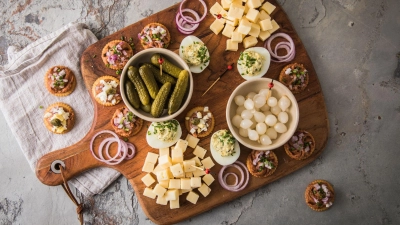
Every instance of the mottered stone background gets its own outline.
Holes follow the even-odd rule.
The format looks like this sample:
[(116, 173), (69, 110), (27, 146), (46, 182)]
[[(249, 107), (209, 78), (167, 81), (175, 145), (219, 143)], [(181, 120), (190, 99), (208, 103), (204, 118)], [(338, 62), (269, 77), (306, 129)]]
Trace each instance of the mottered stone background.
[[(181, 223), (182, 224), (362, 224), (400, 224), (400, 181), (399, 177), (400, 115), (400, 78), (395, 78), (393, 73), (397, 65), (396, 53), (400, 52), (400, 1), (393, 0), (279, 0), (302, 40), (312, 60), (322, 86), (329, 116), (330, 132), (327, 146), (319, 158), (309, 165), (294, 173), (242, 197)], [(75, 21), (86, 23), (94, 34), (100, 39), (122, 28), (178, 2), (164, 0), (98, 1), (88, 0), (52, 1), (36, 0), (12, 0), (0, 2), (0, 64), (7, 63), (6, 49), (11, 45), (22, 47), (70, 22)], [(60, 187), (49, 187), (40, 183), (26, 162), (2, 115), (0, 121), (0, 224), (78, 224), (75, 207)], [(141, 209), (131, 186), (124, 177), (121, 177), (104, 192), (91, 198), (85, 198), (77, 192), (78, 197), (85, 203), (85, 224), (152, 224)], [(313, 179), (326, 179), (334, 185), (336, 193), (335, 203), (330, 210), (320, 213), (312, 211), (304, 202), (304, 189)]]

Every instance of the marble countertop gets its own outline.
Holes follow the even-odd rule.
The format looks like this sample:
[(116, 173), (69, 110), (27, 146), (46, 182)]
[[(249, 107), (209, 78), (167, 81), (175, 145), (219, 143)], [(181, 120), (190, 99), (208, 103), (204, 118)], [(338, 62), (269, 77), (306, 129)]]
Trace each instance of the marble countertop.
[[(397, 62), (396, 54), (400, 51), (400, 2), (396, 0), (278, 0), (288, 15), (311, 57), (323, 90), (328, 112), (330, 131), (327, 145), (323, 153), (308, 166), (244, 196), (181, 223), (189, 224), (400, 224), (400, 180), (397, 175), (400, 168), (398, 149), (400, 145), (400, 78), (393, 77)], [(76, 21), (86, 23), (94, 34), (100, 39), (152, 14), (171, 6), (179, 1), (134, 0), (130, 1), (95, 1), (91, 0), (49, 1), (14, 0), (0, 2), (0, 64), (7, 63), (7, 48), (12, 45), (22, 47), (70, 22)], [(26, 161), (2, 114), (0, 114), (0, 220), (0, 224), (78, 224), (75, 207), (61, 188), (45, 186), (38, 180)], [(88, 199), (76, 192), (79, 199), (85, 203), (84, 224), (153, 224), (144, 214), (129, 183), (124, 177), (120, 177), (102, 193)], [(326, 179), (334, 185), (337, 197), (332, 208), (320, 214), (309, 209), (304, 200), (304, 191), (307, 184), (316, 179)]]

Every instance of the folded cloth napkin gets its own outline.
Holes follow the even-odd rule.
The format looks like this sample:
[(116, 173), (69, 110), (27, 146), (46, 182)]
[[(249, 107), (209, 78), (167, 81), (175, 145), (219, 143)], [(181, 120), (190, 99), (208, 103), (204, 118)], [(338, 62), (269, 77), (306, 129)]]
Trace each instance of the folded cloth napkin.
[[(88, 132), (92, 124), (94, 115), (94, 108), (88, 92), (85, 87), (80, 70), (80, 58), (83, 51), (90, 45), (97, 41), (96, 37), (84, 24), (76, 23), (70, 23), (62, 28), (30, 44), (21, 51), (17, 51), (16, 47), (10, 46), (8, 50), (8, 63), (0, 68), (0, 107), (11, 130), (22, 150), (32, 169), (35, 170), (37, 162), (43, 155), (52, 151), (70, 146), (82, 139)], [(70, 180), (69, 183), (74, 186), (84, 195), (89, 196), (100, 193), (113, 181), (120, 175), (117, 171), (107, 168), (97, 168), (86, 172)], [(75, 125), (71, 131), (61, 135), (53, 133), (46, 129), (43, 120), (45, 109), (54, 102), (64, 102), (72, 107), (76, 116)], [(75, 90), (69, 95), (65, 97), (58, 97), (49, 93), (44, 84), (44, 77), (47, 70), (52, 67), (58, 65), (66, 66), (72, 70), (76, 77), (77, 83)]]

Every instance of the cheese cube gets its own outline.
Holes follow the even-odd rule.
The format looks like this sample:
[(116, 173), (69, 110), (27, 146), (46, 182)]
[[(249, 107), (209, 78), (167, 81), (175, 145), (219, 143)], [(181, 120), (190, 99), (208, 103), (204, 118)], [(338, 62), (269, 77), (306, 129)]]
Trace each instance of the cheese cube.
[(170, 178), (169, 183), (168, 189), (180, 189), (181, 182), (180, 179), (171, 179)]
[(200, 165), (201, 167), (201, 164), (200, 159), (196, 156), (191, 159), (189, 160), (194, 160), (195, 161), (195, 165), (199, 167)]
[(169, 156), (169, 148), (167, 147), (168, 148), (163, 148), (159, 149), (159, 154), (160, 156), (167, 155)]
[(243, 6), (245, 7), (244, 10), (244, 14), (248, 14), (249, 9), (250, 9), (248, 5), (246, 4)]
[[(224, 24), (226, 23), (226, 19), (225, 19), (227, 16), (228, 12), (226, 10), (222, 9), (218, 14), (213, 14), (213, 16), (214, 18), (219, 20), (220, 22)], [(216, 17), (218, 16), (219, 13), (221, 16), (221, 18)]]
[(272, 29), (268, 30), (271, 34), (280, 28), (280, 27), (275, 20), (273, 20), (271, 21), (272, 27)]
[(211, 190), (206, 184), (202, 184), (201, 187), (198, 188), (198, 191), (205, 197), (207, 197), (211, 191)]
[(157, 175), (158, 172), (164, 169), (162, 168), (161, 167), (159, 164), (154, 168), (155, 169), (151, 172), (156, 175)]
[(246, 18), (242, 18), (239, 23), (239, 25), (237, 29), (238, 32), (242, 34), (247, 35), (251, 29), (251, 24)]
[(159, 184), (163, 187), (167, 189), (169, 186), (169, 180), (171, 179), (169, 179), (165, 180), (159, 181)]
[(153, 189), (146, 187), (143, 193), (143, 195), (150, 198), (155, 199), (157, 195), (154, 193), (153, 194)]
[(259, 11), (255, 9), (252, 8), (251, 7), (246, 15), (246, 18), (251, 22), (256, 23), (258, 21), (259, 15)]
[(271, 19), (270, 15), (265, 11), (264, 10), (260, 10), (259, 13), (259, 18), (260, 22), (262, 20), (268, 19)]
[(243, 37), (244, 35), (238, 32), (237, 29), (232, 33), (231, 41), (232, 40), (234, 42), (241, 43), (243, 41)]
[(261, 6), (261, 0), (247, 0), (246, 4), (250, 7), (248, 8), (257, 8)]
[(237, 5), (242, 6), (242, 0), (232, 0), (231, 3), (232, 4), (233, 4)]
[(191, 183), (189, 178), (183, 178), (179, 179), (181, 180), (181, 189), (185, 189), (187, 190), (191, 189), (191, 187), (190, 183)]
[(185, 160), (183, 163), (184, 168), (184, 172), (194, 172), (192, 171), (196, 170), (196, 168), (192, 166), (195, 166), (195, 161), (193, 160)]
[(227, 51), (237, 51), (238, 49), (238, 42), (232, 41), (231, 39), (227, 39), (226, 50)]
[(169, 201), (170, 203), (170, 209), (175, 209), (180, 208), (179, 198), (175, 200), (171, 200)]
[(172, 164), (172, 162), (171, 157), (170, 157), (167, 155), (162, 155), (164, 156), (160, 156), (159, 159), (159, 164), (161, 168), (165, 169), (171, 166)]
[(222, 22), (217, 19), (210, 25), (210, 28), (217, 36), (222, 29), (223, 29), (224, 25)]
[(146, 157), (145, 162), (149, 162), (155, 164), (157, 163), (157, 160), (159, 155), (151, 152), (148, 152)]
[[(197, 138), (189, 134), (187, 135), (185, 140), (187, 141), (189, 147), (194, 148), (196, 147), (200, 139)], [(231, 25), (227, 25), (225, 27), (229, 26)]]
[(196, 147), (193, 152), (193, 154), (202, 159), (203, 159), (207, 151), (207, 150), (199, 146), (196, 146)]
[(182, 149), (180, 150), (184, 153), (186, 150), (188, 145), (188, 141), (180, 139), (179, 139), (176, 144), (174, 148), (175, 149)]
[(271, 21), (272, 20), (267, 19), (259, 21), (259, 24), (262, 31), (268, 30), (272, 29), (272, 25)]
[[(183, 172), (183, 173), (177, 176), (173, 176), (176, 178), (185, 178), (185, 172)], [(180, 163), (183, 169), (183, 166), (182, 165), (184, 164)]]
[(255, 46), (258, 42), (256, 37), (250, 36), (245, 38), (244, 37), (243, 44), (244, 48), (247, 48)]
[(270, 14), (275, 10), (276, 6), (272, 5), (271, 3), (267, 1), (267, 2), (264, 3), (261, 7), (261, 9), (265, 10), (268, 14)]
[(239, 23), (239, 19), (235, 18), (234, 18), (227, 16), (226, 19), (226, 24), (232, 25), (233, 26), (237, 26)]
[(191, 186), (192, 188), (196, 188), (201, 186), (201, 178), (199, 177), (193, 177), (189, 178), (191, 179)]
[(165, 196), (162, 196), (158, 195), (156, 202), (158, 204), (163, 205), (167, 205), (168, 201)]
[(232, 32), (234, 31), (235, 27), (229, 24), (226, 24), (222, 32), (222, 35), (227, 36), (225, 37), (231, 38)]
[(265, 41), (269, 36), (270, 38), (271, 33), (268, 31), (260, 31), (258, 38), (263, 41)]
[(194, 177), (198, 177), (202, 176), (206, 174), (204, 170), (204, 169), (204, 166), (201, 166), (199, 167), (203, 169), (203, 170), (197, 169), (194, 171), (193, 170), (193, 175)]
[(177, 190), (168, 190), (165, 194), (166, 200), (169, 201), (179, 199), (179, 191)]
[(214, 178), (211, 174), (207, 174), (201, 179), (209, 186), (212, 184), (215, 179)]
[(147, 173), (144, 177), (141, 178), (142, 181), (147, 187), (151, 185), (155, 182), (155, 179), (149, 174), (151, 173)]
[(154, 167), (154, 163), (149, 162), (145, 162), (142, 168), (143, 173), (144, 172), (148, 172), (147, 173), (153, 172)]
[(188, 178), (189, 178), (193, 177), (193, 173), (191, 172), (187, 172), (186, 174), (185, 172), (185, 177)]
[(167, 190), (159, 184), (158, 183), (155, 187), (154, 186), (153, 193), (157, 195), (158, 196), (163, 196)]
[(179, 163), (173, 165), (169, 168), (175, 178), (176, 177), (181, 176), (184, 172), (184, 171), (181, 164)]
[(251, 25), (251, 29), (249, 33), (249, 35), (254, 37), (258, 37), (260, 32), (260, 26), (258, 24), (252, 23)]
[(219, 14), (220, 11), (224, 9), (223, 8), (218, 2), (213, 3), (215, 4), (209, 9), (211, 10), (209, 10), (212, 15), (217, 14)]
[(223, 9), (228, 10), (231, 4), (231, 1), (227, 0), (221, 0), (221, 5)]
[(172, 163), (174, 164), (178, 163), (183, 162), (183, 152), (181, 148), (176, 148), (176, 147), (171, 150)]
[(231, 4), (229, 9), (228, 12), (227, 16), (230, 17), (239, 19), (243, 17), (244, 11), (244, 9), (245, 7), (241, 5), (235, 4)]
[(195, 204), (196, 204), (199, 197), (199, 195), (192, 191), (190, 191), (186, 198), (186, 200), (187, 200), (192, 203)]
[(206, 158), (201, 161), (203, 165), (206, 169), (210, 169), (215, 165), (210, 157), (208, 157)]
[(157, 177), (157, 179), (159, 182), (163, 180), (168, 180), (172, 178), (173, 178), (173, 176), (170, 170), (169, 169), (169, 168), (165, 169), (164, 169), (156, 173)]

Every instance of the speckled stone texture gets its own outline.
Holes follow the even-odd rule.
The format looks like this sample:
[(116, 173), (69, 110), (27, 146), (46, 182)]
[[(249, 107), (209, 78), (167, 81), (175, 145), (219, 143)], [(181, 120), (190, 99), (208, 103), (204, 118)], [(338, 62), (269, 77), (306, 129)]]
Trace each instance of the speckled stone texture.
[[(330, 133), (327, 145), (321, 156), (311, 164), (292, 174), (242, 197), (181, 223), (182, 224), (370, 224), (400, 224), (400, 180), (398, 176), (400, 169), (399, 157), (400, 135), (400, 78), (393, 78), (397, 63), (396, 55), (400, 50), (400, 2), (396, 0), (279, 0), (303, 42), (312, 60), (322, 86), (327, 106), (330, 125)], [(179, 1), (134, 0), (130, 1), (96, 1), (90, 0), (52, 1), (12, 0), (0, 2), (0, 45), (1, 65), (7, 62), (6, 49), (11, 45), (22, 47), (72, 21), (85, 22), (99, 39)], [(40, 183), (26, 162), (2, 115), (0, 121), (0, 224), (78, 224), (75, 207), (60, 187), (49, 187)], [(78, 197), (85, 202), (84, 224), (153, 224), (142, 212), (130, 184), (122, 176), (103, 193), (88, 199), (77, 193)], [(304, 201), (304, 191), (308, 183), (316, 179), (326, 179), (335, 186), (336, 198), (333, 208), (321, 213), (310, 210)]]

